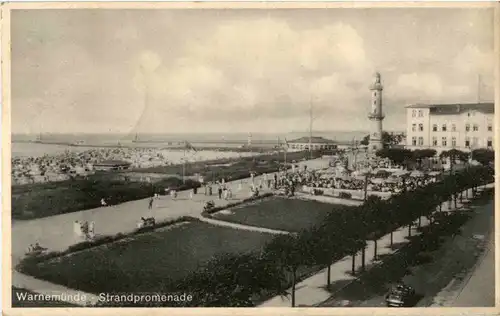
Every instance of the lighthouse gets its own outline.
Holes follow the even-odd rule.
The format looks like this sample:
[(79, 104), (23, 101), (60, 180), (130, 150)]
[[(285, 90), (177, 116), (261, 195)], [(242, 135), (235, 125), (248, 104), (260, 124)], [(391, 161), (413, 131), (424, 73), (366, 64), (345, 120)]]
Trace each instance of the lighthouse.
[(374, 81), (370, 87), (371, 95), (371, 110), (368, 116), (370, 122), (369, 151), (374, 152), (378, 150), (383, 148), (382, 133), (383, 132), (382, 123), (384, 116), (382, 110), (382, 95), (383, 87), (381, 83), (381, 75), (377, 72), (374, 76)]

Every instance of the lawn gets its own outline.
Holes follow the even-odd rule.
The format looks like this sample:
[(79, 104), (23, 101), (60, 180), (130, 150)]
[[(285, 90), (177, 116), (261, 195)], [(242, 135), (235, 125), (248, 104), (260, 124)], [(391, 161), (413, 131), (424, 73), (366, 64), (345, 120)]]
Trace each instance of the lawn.
[(64, 285), (68, 287), (92, 293), (145, 292), (170, 292), (175, 289), (175, 282), (186, 276), (219, 253), (240, 253), (260, 250), (274, 235), (264, 234), (216, 226), (200, 222), (191, 222), (180, 226), (160, 229), (154, 232), (138, 235), (130, 239), (75, 253), (71, 255), (43, 262), (28, 272), (38, 278)]
[(305, 200), (276, 197), (260, 200), (249, 204), (245, 204), (231, 209), (232, 214), (227, 215), (220, 212), (214, 214), (214, 217), (221, 220), (247, 225), (294, 232), (310, 227), (322, 221), (328, 213), (336, 210), (345, 209), (346, 205), (339, 205), (309, 200)]

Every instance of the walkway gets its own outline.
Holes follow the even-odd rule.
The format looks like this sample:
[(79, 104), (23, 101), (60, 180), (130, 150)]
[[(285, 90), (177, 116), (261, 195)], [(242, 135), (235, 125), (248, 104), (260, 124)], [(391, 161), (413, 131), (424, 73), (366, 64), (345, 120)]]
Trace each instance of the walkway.
[[(316, 274), (300, 282), (296, 286), (296, 306), (315, 306), (325, 301), (334, 295), (325, 289), (327, 277), (326, 274), (326, 268)], [(338, 290), (356, 279), (348, 273), (352, 270), (352, 256), (347, 256), (331, 265), (330, 270), (331, 284), (344, 284)], [(259, 307), (291, 307), (291, 297), (276, 296), (260, 305)], [(392, 254), (396, 251), (390, 249), (390, 234), (388, 234), (377, 241), (377, 255)], [(407, 243), (408, 227), (403, 227), (396, 230), (393, 234), (393, 244)], [(365, 251), (365, 259), (366, 267), (372, 266), (373, 262), (374, 243), (369, 241)], [(361, 268), (361, 251), (356, 254), (355, 265), (357, 271)], [(427, 218), (422, 217), (421, 225), (423, 227), (429, 224)], [(448, 210), (448, 202), (444, 202), (442, 208), (443, 212)], [(418, 235), (415, 225), (412, 230), (412, 236)], [(464, 205), (456, 203), (459, 208)], [(487, 187), (493, 187), (492, 183)], [(469, 189), (469, 197), (472, 193)]]
[(263, 233), (274, 234), (291, 234), (290, 232), (284, 231), (265, 228), (260, 227), (256, 226), (245, 225), (231, 222), (221, 220), (205, 218), (206, 217), (200, 217), (200, 221), (214, 225), (228, 227), (236, 229), (244, 230)]
[(298, 192), (296, 193), (295, 194), (296, 198), (304, 200), (312, 200), (321, 202), (325, 203), (346, 205), (349, 206), (358, 206), (364, 203), (362, 202), (364, 201), (356, 200), (342, 199), (330, 196), (322, 195), (313, 195), (306, 193)]
[(16, 271), (13, 271), (12, 276), (12, 286), (18, 288), (30, 290), (35, 289), (36, 293), (42, 295), (51, 297), (51, 300), (59, 301), (81, 306), (87, 306), (90, 304), (94, 304), (98, 302), (98, 296), (80, 291), (71, 289), (60, 285), (37, 279), (33, 277), (22, 274)]
[[(176, 199), (164, 195), (154, 202), (153, 210), (148, 210), (149, 199), (136, 200), (109, 207), (102, 207), (83, 211), (24, 221), (16, 221), (12, 227), (12, 267), (14, 268), (25, 255), (25, 251), (29, 245), (38, 242), (50, 251), (62, 251), (83, 240), (76, 237), (73, 230), (73, 221), (92, 221), (96, 223), (95, 231), (97, 235), (114, 235), (118, 233), (129, 233), (135, 230), (137, 222), (141, 217), (154, 216), (158, 221), (172, 220), (184, 216), (198, 217), (202, 220), (210, 221), (200, 216), (206, 201), (213, 200), (216, 207), (240, 201), (250, 197), (251, 178), (226, 183), (233, 190), (233, 197), (229, 200), (219, 200), (216, 195), (208, 196), (204, 195), (203, 190), (191, 198), (189, 194), (193, 191), (181, 191)], [(81, 293), (61, 286), (44, 281), (13, 271), (12, 278), (13, 286), (33, 291), (39, 293), (74, 293)], [(299, 162), (300, 167), (306, 165), (309, 170), (323, 168), (328, 165), (328, 160), (320, 159)], [(247, 227), (243, 225), (224, 223), (224, 226), (257, 231), (268, 233), (281, 234), (289, 232), (278, 231), (257, 227)], [(263, 177), (259, 176), (254, 178), (254, 183), (258, 184)], [(95, 300), (92, 295), (87, 295), (91, 302)], [(270, 189), (263, 189), (260, 193), (268, 193)], [(213, 224), (223, 224), (214, 220)]]

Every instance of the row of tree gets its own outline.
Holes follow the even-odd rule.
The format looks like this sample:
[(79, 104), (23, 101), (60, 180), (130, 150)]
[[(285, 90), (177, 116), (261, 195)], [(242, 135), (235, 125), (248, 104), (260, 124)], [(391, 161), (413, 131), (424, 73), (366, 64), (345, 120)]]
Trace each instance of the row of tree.
[(441, 152), (438, 157), (436, 150), (432, 149), (417, 149), (413, 150), (401, 148), (383, 148), (375, 153), (379, 157), (388, 159), (393, 163), (397, 165), (408, 166), (413, 163), (420, 167), (421, 167), (423, 160), (431, 158), (449, 159), (453, 165), (456, 161), (466, 162), (470, 159), (474, 160), (485, 166), (490, 165), (494, 160), (494, 151), (489, 149), (478, 149), (474, 150), (470, 153), (455, 149)]
[[(333, 211), (318, 225), (297, 234), (283, 235), (277, 236), (258, 253), (234, 254), (218, 255), (203, 268), (179, 282), (166, 286), (171, 292), (173, 288), (190, 293), (195, 299), (190, 302), (180, 302), (175, 306), (233, 307), (254, 306), (256, 301), (265, 297), (280, 295), (291, 295), (291, 304), (295, 307), (295, 285), (305, 270), (313, 271), (319, 267), (327, 268), (325, 284), (330, 285), (330, 265), (346, 256), (352, 256), (352, 274), (359, 273), (355, 269), (356, 254), (361, 251), (361, 272), (365, 271), (365, 249), (369, 241), (374, 243), (374, 257), (377, 258), (377, 240), (390, 233), (392, 242), (392, 232), (399, 227), (408, 226), (408, 235), (411, 236), (411, 226), (420, 225), (421, 217), (427, 217), (431, 222), (441, 211), (441, 205), (447, 201), (456, 207), (457, 200), (463, 198), (463, 191), (470, 189), (475, 193), (478, 187), (492, 181), (493, 177), (493, 169), (489, 167), (479, 166), (468, 168), (456, 173), (448, 175), (439, 181), (413, 191), (402, 192), (385, 201), (375, 197), (369, 197), (363, 205), (356, 207), (346, 206), (346, 210)], [(148, 306), (158, 306), (167, 304), (155, 302)], [(287, 294), (288, 287), (293, 289)]]

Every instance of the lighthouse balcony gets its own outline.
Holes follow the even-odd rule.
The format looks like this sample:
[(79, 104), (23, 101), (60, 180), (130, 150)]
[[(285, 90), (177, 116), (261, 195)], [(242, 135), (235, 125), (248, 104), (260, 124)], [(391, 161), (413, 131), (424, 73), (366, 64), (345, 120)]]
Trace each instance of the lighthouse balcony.
[(380, 113), (369, 113), (368, 118), (371, 119), (376, 119), (381, 120), (385, 118), (385, 115)]

